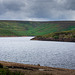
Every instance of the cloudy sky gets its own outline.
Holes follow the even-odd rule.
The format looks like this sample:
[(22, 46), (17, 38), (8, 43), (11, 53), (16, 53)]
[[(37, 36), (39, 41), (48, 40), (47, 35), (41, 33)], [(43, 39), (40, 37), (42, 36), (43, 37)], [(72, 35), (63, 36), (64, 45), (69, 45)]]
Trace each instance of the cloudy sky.
[(59, 20), (75, 20), (75, 0), (0, 0), (0, 20), (22, 20), (37, 21), (44, 21)]

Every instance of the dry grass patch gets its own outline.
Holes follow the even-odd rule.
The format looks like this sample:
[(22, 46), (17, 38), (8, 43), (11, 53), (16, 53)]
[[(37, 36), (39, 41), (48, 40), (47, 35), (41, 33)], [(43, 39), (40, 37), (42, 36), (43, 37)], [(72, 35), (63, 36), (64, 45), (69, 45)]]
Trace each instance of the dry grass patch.
[(3, 64), (3, 66), (7, 66), (8, 67), (10, 71), (15, 72), (15, 71), (18, 72), (23, 73), (25, 75), (75, 75), (75, 70), (68, 69), (60, 68), (47, 67), (35, 65), (30, 65), (17, 63), (8, 62), (0, 61), (1, 64)]

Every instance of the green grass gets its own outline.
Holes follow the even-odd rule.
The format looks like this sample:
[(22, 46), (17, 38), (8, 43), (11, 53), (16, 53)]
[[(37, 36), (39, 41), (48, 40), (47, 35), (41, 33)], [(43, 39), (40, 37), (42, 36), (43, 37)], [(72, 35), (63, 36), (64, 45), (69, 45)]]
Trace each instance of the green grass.
[(44, 22), (39, 22), (25, 21), (0, 21), (0, 36), (32, 36), (43, 35), (55, 32), (63, 31), (74, 30), (75, 30), (75, 22), (73, 21), (58, 21)]
[(17, 71), (18, 72), (15, 71), (13, 72), (7, 69), (4, 69), (0, 68), (0, 75), (25, 75), (23, 74), (22, 73)]
[(8, 68), (4, 68), (2, 64), (0, 62), (0, 75), (25, 75), (20, 72), (18, 71), (10, 71)]
[(66, 31), (58, 32), (50, 33), (45, 35), (37, 36), (31, 40), (56, 40), (60, 41), (58, 40), (63, 41), (70, 41), (75, 42), (75, 30), (69, 30), (71, 31)]
[(45, 35), (42, 36), (47, 38), (51, 37), (56, 38), (58, 37), (59, 38), (63, 37), (61, 38), (75, 38), (75, 30), (70, 30), (72, 31), (65, 31), (52, 33)]

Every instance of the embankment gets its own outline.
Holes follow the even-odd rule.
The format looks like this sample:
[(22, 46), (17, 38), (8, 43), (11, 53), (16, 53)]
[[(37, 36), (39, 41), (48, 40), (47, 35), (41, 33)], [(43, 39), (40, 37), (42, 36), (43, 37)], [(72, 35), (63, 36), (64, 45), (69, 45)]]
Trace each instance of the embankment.
[[(33, 65), (23, 64), (10, 62), (0, 61), (0, 63), (4, 66), (2, 67), (7, 68), (11, 71), (17, 71), (21, 72), (25, 75), (75, 75), (75, 70), (68, 69), (60, 68), (47, 67), (38, 65)], [(1, 69), (1, 68), (0, 67), (0, 69)]]

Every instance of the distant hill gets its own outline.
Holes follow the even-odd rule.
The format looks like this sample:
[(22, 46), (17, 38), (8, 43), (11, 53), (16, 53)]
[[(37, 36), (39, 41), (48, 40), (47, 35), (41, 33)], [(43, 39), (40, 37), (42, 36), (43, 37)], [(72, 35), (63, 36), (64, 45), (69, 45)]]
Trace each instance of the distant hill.
[(1, 19), (0, 24), (0, 36), (32, 36), (43, 35), (55, 32), (66, 31), (71, 30), (75, 30), (75, 21), (52, 21), (44, 22), (30, 21), (2, 21)]

